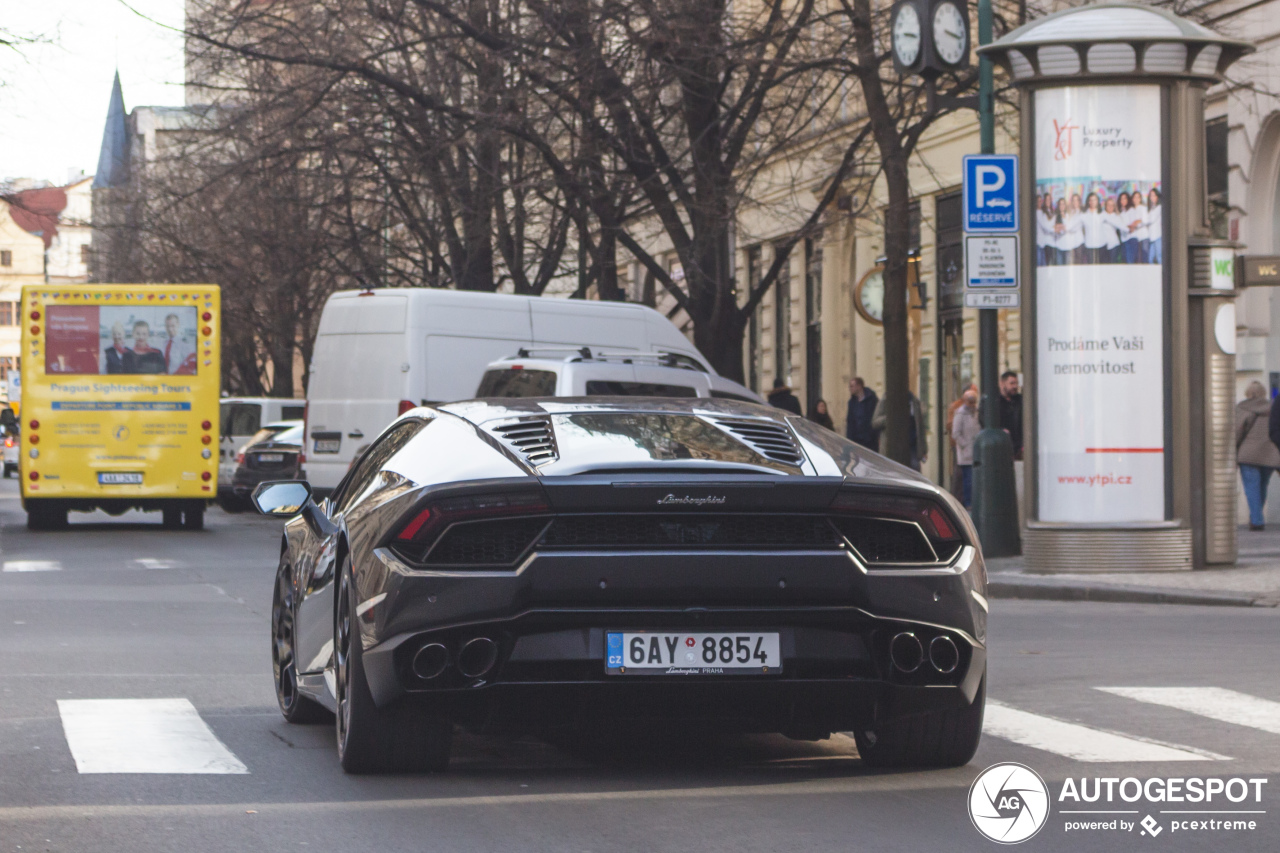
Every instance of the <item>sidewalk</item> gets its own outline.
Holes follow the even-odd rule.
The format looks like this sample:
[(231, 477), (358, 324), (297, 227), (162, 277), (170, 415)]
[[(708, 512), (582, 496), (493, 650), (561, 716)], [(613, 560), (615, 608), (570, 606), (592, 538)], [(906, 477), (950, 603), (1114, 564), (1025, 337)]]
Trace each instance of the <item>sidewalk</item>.
[(1251, 531), (1244, 527), (1239, 530), (1238, 562), (1235, 567), (1197, 571), (1066, 574), (1034, 574), (1027, 571), (1022, 557), (992, 558), (987, 560), (989, 596), (995, 598), (1031, 598), (1036, 599), (1274, 607), (1280, 606), (1280, 530)]

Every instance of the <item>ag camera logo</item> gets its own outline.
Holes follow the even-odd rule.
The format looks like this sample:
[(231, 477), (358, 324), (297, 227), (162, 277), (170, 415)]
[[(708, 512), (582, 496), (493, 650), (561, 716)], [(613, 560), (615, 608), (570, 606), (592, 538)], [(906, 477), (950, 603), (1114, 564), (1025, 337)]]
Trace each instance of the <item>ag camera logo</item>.
[(1036, 771), (1019, 763), (1007, 762), (993, 765), (982, 772), (974, 781), (969, 792), (968, 808), (972, 823), (981, 834), (992, 841), (1003, 844), (1015, 844), (1028, 840), (1037, 834), (1047, 821), (1050, 808), (1049, 792), (1044, 781)]

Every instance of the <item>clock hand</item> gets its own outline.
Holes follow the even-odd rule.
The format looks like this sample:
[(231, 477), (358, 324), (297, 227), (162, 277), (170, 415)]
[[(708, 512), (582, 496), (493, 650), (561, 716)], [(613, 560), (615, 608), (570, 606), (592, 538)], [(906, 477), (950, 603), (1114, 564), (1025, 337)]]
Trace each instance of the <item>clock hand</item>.
[(963, 37), (962, 34), (956, 33), (949, 30), (944, 30), (944, 33), (949, 36), (956, 39), (960, 39)]

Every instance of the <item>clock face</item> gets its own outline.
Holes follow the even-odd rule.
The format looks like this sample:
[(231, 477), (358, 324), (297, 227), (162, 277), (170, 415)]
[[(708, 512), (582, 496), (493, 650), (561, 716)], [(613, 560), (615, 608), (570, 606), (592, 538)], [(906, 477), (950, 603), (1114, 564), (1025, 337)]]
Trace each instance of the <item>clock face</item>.
[(942, 2), (935, 8), (933, 18), (933, 39), (936, 52), (940, 59), (950, 65), (960, 65), (967, 55), (969, 46), (968, 41), (967, 22), (957, 6), (950, 2)]
[(916, 6), (909, 4), (903, 4), (898, 9), (892, 27), (892, 46), (899, 63), (904, 66), (910, 66), (915, 63), (919, 55), (921, 46), (921, 21)]
[(883, 270), (877, 267), (864, 275), (857, 287), (855, 297), (855, 304), (860, 314), (868, 321), (880, 325), (883, 321), (884, 287)]

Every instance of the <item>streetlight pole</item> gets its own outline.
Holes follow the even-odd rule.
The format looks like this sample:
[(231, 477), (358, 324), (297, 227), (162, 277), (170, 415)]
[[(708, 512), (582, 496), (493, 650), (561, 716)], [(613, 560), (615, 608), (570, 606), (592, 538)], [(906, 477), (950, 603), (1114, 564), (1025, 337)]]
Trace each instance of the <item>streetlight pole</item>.
[[(1012, 441), (1001, 427), (1000, 410), (997, 309), (979, 309), (980, 380), (984, 429), (979, 434), (975, 442), (972, 514), (986, 556), (1010, 556), (1021, 552)], [(978, 104), (981, 154), (995, 154), (993, 65), (986, 56), (980, 56)], [(993, 21), (992, 0), (978, 0), (978, 41), (981, 46), (993, 41)]]

